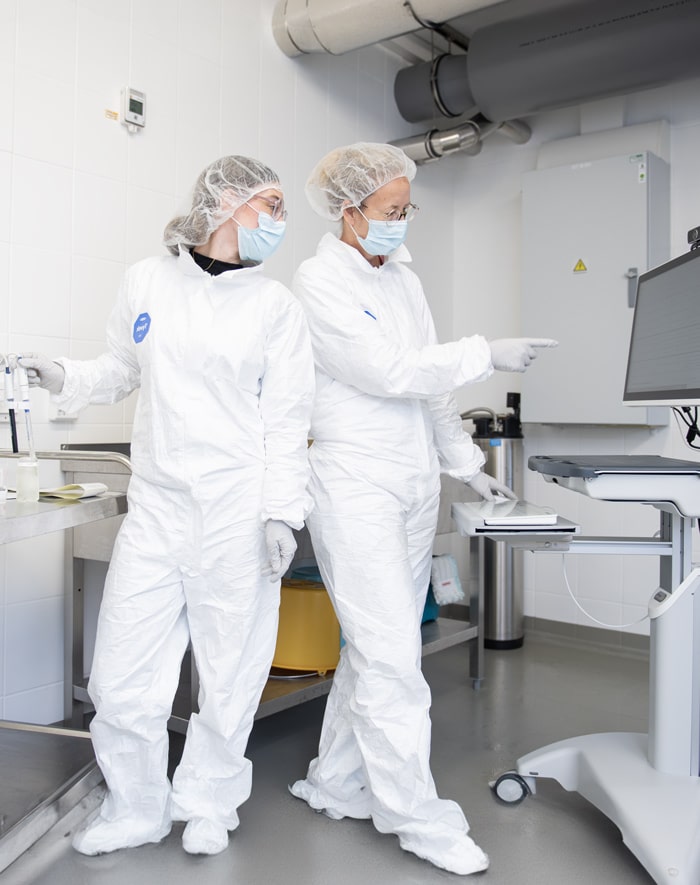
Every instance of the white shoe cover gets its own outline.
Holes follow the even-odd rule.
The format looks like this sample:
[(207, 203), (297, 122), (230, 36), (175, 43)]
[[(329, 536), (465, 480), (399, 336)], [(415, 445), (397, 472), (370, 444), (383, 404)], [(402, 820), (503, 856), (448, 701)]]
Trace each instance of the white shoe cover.
[(335, 820), (339, 820), (346, 817), (360, 820), (371, 819), (371, 803), (369, 791), (362, 789), (354, 800), (349, 802), (344, 802), (324, 797), (319, 789), (311, 785), (308, 780), (303, 779), (296, 782), (287, 788), (292, 795), (307, 802), (312, 809), (322, 812), (328, 817)]
[(144, 844), (159, 842), (167, 836), (171, 829), (171, 822), (164, 823), (155, 828), (151, 822), (139, 822), (126, 820), (108, 821), (98, 815), (87, 827), (76, 835), (73, 840), (73, 848), (81, 854), (92, 856), (125, 848), (136, 847)]
[(431, 850), (430, 845), (411, 845), (409, 841), (400, 842), (402, 848), (413, 853), (436, 866), (458, 875), (468, 875), (485, 870), (489, 867), (489, 858), (469, 836), (464, 834), (447, 850)]
[(224, 825), (205, 818), (194, 818), (188, 822), (183, 832), (182, 841), (184, 850), (190, 854), (216, 855), (220, 853), (228, 847), (228, 831)]

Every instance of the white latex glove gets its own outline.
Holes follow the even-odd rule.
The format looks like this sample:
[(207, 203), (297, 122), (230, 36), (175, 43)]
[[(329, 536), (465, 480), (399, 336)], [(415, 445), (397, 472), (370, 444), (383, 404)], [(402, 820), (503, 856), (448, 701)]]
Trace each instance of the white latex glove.
[(517, 500), (517, 495), (507, 486), (499, 482), (494, 478), (483, 472), (479, 472), (470, 480), (466, 483), (485, 500), (490, 501), (495, 500), (497, 495), (505, 497), (512, 500)]
[(265, 535), (267, 550), (269, 558), (269, 565), (262, 569), (262, 575), (269, 575), (271, 583), (279, 580), (289, 567), (297, 547), (292, 529), (284, 521), (268, 520), (265, 525)]
[(44, 355), (36, 353), (25, 353), (18, 357), (18, 362), (26, 369), (29, 386), (38, 386), (48, 390), (51, 394), (60, 394), (63, 388), (65, 377), (65, 372), (62, 366)]
[(546, 338), (507, 338), (505, 339), (496, 339), (488, 343), (491, 349), (491, 360), (495, 369), (499, 371), (516, 372), (524, 372), (537, 355), (537, 348), (549, 348), (558, 346), (558, 341)]

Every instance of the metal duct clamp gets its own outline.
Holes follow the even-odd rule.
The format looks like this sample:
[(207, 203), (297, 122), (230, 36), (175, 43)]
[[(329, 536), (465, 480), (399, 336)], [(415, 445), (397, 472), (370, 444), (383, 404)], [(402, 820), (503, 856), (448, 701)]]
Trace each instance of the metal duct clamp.
[(477, 120), (471, 120), (450, 129), (441, 130), (433, 129), (426, 132), (390, 142), (401, 149), (418, 164), (426, 163), (457, 152), (464, 152), (471, 156), (479, 155), (485, 138), (493, 132), (499, 132), (519, 145), (528, 141), (531, 135), (530, 127), (522, 121), (514, 120), (494, 123), (481, 118)]

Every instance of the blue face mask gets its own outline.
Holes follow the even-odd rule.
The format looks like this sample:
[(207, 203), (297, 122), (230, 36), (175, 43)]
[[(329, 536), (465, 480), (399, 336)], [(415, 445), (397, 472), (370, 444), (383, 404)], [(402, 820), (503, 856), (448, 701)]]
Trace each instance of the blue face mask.
[(234, 219), (238, 225), (238, 236), (239, 254), (242, 260), (260, 263), (270, 257), (279, 246), (284, 236), (286, 228), (286, 221), (275, 221), (268, 213), (260, 212), (258, 216), (258, 228), (246, 228)]
[(408, 222), (404, 220), (390, 221), (380, 221), (368, 218), (358, 209), (368, 223), (368, 232), (366, 238), (361, 238), (355, 232), (358, 242), (367, 253), (374, 256), (387, 255), (391, 253), (404, 243), (407, 234)]

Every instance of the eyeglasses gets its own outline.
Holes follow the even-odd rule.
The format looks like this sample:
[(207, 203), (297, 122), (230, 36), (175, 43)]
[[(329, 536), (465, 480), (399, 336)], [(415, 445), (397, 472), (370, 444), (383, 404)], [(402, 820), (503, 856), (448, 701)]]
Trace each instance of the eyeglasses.
[[(400, 221), (411, 222), (415, 217), (419, 210), (418, 206), (412, 203), (408, 203), (403, 209), (396, 209), (390, 212), (378, 213), (383, 216), (383, 220), (391, 222)], [(368, 209), (367, 205), (362, 203), (357, 207), (361, 210), (363, 208)], [(364, 213), (362, 213), (365, 218)]]
[(271, 199), (258, 194), (257, 194), (250, 198), (253, 200), (259, 200), (263, 202), (267, 208), (268, 212), (267, 213), (276, 221), (285, 221), (288, 215), (288, 213), (284, 206), (284, 200), (280, 198), (275, 198)]

